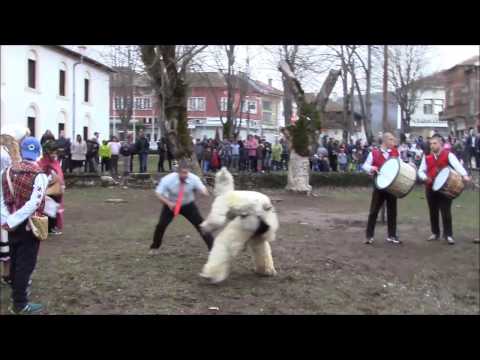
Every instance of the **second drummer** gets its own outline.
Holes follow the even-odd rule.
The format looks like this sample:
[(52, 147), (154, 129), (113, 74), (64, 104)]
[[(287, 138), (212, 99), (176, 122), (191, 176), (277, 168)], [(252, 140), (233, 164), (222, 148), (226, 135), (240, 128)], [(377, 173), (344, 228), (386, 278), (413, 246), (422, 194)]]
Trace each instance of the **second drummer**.
[[(374, 240), (374, 231), (379, 211), (386, 200), (387, 206), (387, 212), (388, 234), (387, 241), (396, 244), (401, 244), (396, 233), (397, 207), (397, 200), (395, 196), (384, 190), (379, 190), (374, 186), (371, 202), (366, 232), (366, 244), (371, 244)], [(392, 133), (387, 132), (383, 134), (381, 147), (377, 148), (373, 148), (362, 167), (364, 171), (370, 174), (377, 174), (381, 166), (390, 158), (398, 158), (399, 154), (395, 144), (396, 144), (396, 140)]]
[(440, 192), (432, 190), (433, 183), (437, 175), (441, 170), (449, 165), (462, 176), (465, 182), (469, 182), (471, 179), (464, 168), (460, 163), (454, 154), (443, 148), (444, 142), (443, 138), (439, 135), (435, 133), (430, 140), (430, 147), (431, 153), (423, 157), (418, 172), (418, 177), (425, 182), (426, 190), (426, 197), (429, 209), (432, 235), (427, 239), (430, 241), (440, 239), (439, 212), (441, 212), (444, 232), (443, 236), (448, 243), (452, 245), (455, 243), (453, 236), (451, 208), (452, 200)]

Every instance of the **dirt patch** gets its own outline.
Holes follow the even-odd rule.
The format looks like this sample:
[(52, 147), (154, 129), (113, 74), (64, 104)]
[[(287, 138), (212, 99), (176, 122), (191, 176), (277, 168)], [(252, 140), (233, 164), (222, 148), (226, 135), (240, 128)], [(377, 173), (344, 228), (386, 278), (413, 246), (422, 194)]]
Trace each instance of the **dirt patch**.
[[(385, 242), (386, 226), (377, 225), (376, 242), (371, 246), (363, 245), (364, 231), (370, 199), (370, 190), (360, 189), (340, 190), (322, 189), (316, 197), (303, 197), (281, 191), (265, 191), (280, 200), (275, 202), (281, 223), (277, 240), (272, 245), (278, 276), (271, 278), (258, 277), (253, 272), (249, 252), (243, 252), (235, 263), (231, 277), (221, 285), (210, 285), (197, 276), (208, 256), (206, 247), (191, 225), (183, 218), (176, 219), (167, 230), (160, 255), (153, 257), (146, 255), (161, 208), (151, 191), (114, 189), (74, 189), (66, 194), (66, 223), (64, 235), (50, 238), (42, 245), (38, 266), (33, 278), (32, 300), (46, 304), (46, 314), (336, 314), (344, 313), (365, 314), (402, 314), (409, 313), (432, 314), (479, 314), (479, 245), (471, 243), (479, 228), (471, 214), (478, 214), (478, 206), (466, 191), (455, 203), (453, 211), (456, 246), (449, 246), (443, 241), (430, 243), (425, 240), (429, 233), (426, 206), (422, 191), (416, 191), (399, 202), (399, 234), (405, 244), (397, 247)], [(199, 204), (204, 216), (208, 211), (212, 199), (200, 199)], [(2, 313), (6, 311), (9, 293), (2, 288)], [(106, 203), (105, 199), (124, 199), (126, 203)]]

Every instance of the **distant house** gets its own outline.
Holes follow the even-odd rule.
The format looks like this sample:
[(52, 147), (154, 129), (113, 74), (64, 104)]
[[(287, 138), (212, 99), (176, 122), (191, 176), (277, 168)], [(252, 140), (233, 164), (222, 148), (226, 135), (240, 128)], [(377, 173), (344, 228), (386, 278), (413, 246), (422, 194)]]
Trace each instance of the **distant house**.
[[(339, 102), (328, 100), (325, 110), (327, 116), (323, 119), (321, 127), (321, 137), (326, 136), (341, 141), (343, 138), (343, 133), (346, 128), (346, 125), (343, 120), (343, 104)], [(365, 130), (363, 126), (361, 114), (355, 110), (353, 119), (350, 111), (347, 112), (347, 120), (351, 127), (352, 132), (349, 136), (355, 141), (358, 139), (366, 140)], [(306, 93), (305, 96), (307, 102), (312, 102), (317, 94)]]
[(441, 120), (447, 122), (449, 130), (457, 137), (461, 137), (468, 133), (468, 129), (476, 127), (480, 132), (480, 67), (479, 56), (475, 56), (445, 71), (446, 81), (446, 105), (444, 110), (439, 114)]
[[(410, 135), (415, 137), (419, 136), (428, 137), (433, 131), (448, 137), (448, 123), (440, 118), (439, 114), (443, 111), (445, 102), (445, 97), (446, 77), (445, 72), (438, 72), (428, 76), (424, 77), (415, 82), (415, 86), (419, 88), (416, 95), (416, 104), (414, 112), (411, 114), (410, 125)], [(400, 106), (398, 119), (399, 123), (398, 129), (400, 129)]]

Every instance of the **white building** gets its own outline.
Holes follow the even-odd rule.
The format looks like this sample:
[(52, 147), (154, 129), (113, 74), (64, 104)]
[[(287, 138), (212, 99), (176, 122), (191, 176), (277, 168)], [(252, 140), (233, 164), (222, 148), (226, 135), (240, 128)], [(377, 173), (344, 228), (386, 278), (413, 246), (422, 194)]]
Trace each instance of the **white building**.
[(19, 124), (29, 127), (33, 135), (39, 138), (49, 129), (57, 137), (60, 130), (64, 129), (67, 136), (73, 138), (78, 134), (89, 138), (93, 137), (94, 132), (99, 132), (101, 140), (109, 137), (109, 73), (113, 71), (105, 65), (85, 55), (85, 50), (81, 48), (78, 52), (59, 45), (2, 45), (0, 49), (0, 90), (1, 100), (0, 123), (2, 127), (12, 124)]
[[(432, 131), (436, 131), (443, 135), (448, 135), (448, 125), (447, 121), (440, 121), (439, 113), (443, 111), (445, 102), (445, 89), (441, 87), (424, 90), (420, 92), (419, 91), (417, 104), (410, 120), (410, 135), (427, 137), (430, 136)], [(399, 120), (398, 128), (400, 128), (400, 108), (399, 110), (398, 122)]]

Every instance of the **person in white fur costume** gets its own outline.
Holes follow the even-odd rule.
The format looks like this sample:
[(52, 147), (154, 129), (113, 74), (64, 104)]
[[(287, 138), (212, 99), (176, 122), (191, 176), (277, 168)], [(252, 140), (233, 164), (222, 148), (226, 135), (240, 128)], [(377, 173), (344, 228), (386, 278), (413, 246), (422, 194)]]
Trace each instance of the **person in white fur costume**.
[(255, 265), (255, 272), (260, 275), (271, 276), (276, 275), (271, 252), (270, 242), (274, 241), (279, 224), (275, 210), (268, 196), (258, 192), (250, 191), (235, 191), (233, 178), (226, 168), (222, 168), (216, 175), (214, 192), (216, 197), (212, 205), (212, 209), (206, 220), (200, 225), (203, 230), (209, 232), (214, 231), (227, 224), (216, 237), (207, 262), (200, 275), (214, 283), (219, 283), (228, 277), (232, 261), (242, 250), (248, 247), (252, 252)]

